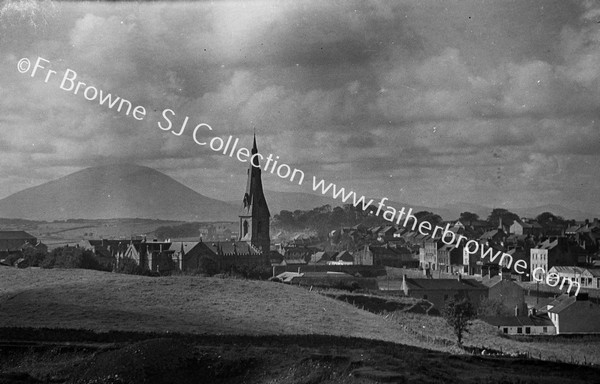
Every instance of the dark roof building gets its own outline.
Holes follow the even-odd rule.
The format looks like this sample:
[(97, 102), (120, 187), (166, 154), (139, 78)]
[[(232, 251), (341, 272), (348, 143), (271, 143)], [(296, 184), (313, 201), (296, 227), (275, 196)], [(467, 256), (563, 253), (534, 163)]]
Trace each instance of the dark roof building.
[(457, 275), (457, 279), (438, 279), (424, 278), (414, 279), (403, 276), (402, 289), (405, 295), (430, 301), (439, 310), (443, 309), (448, 301), (453, 299), (466, 298), (477, 308), (482, 299), (488, 297), (488, 288), (484, 285), (477, 281), (472, 279), (462, 279), (460, 275)]
[(33, 245), (37, 244), (38, 241), (37, 238), (28, 233), (24, 231), (0, 231), (0, 252), (13, 252), (20, 251), (26, 243)]

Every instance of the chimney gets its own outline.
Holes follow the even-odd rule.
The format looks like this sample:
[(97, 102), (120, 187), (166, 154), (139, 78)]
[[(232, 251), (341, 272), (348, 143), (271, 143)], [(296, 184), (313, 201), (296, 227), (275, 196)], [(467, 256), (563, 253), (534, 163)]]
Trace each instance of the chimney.
[(519, 308), (517, 304), (515, 307), (515, 317), (519, 316)]

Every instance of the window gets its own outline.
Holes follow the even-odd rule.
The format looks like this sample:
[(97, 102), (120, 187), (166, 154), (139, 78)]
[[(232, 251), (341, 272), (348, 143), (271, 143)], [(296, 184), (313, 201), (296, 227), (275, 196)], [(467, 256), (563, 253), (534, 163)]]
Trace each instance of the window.
[(543, 328), (543, 333), (547, 333), (547, 328), (545, 325)]
[(427, 295), (423, 295), (423, 299), (426, 300), (428, 299), (428, 296)]
[(508, 334), (508, 328), (506, 327), (503, 328), (503, 333), (506, 334)]
[(517, 333), (520, 334), (522, 334), (522, 328), (520, 327), (517, 328)]
[(531, 332), (531, 328), (530, 327), (526, 327), (525, 329), (525, 333), (528, 334), (532, 333)]

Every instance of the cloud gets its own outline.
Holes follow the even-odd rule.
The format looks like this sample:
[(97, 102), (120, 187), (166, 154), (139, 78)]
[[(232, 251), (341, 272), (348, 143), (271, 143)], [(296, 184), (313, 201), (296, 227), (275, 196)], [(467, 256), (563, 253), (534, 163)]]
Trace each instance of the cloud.
[[(528, 193), (565, 201), (570, 195), (536, 193), (534, 186), (542, 182), (548, 190), (557, 191), (576, 177), (565, 171), (581, 156), (597, 157), (600, 86), (600, 36), (597, 9), (593, 3), (580, 4), (567, 1), (538, 1), (513, 3), (468, 1), (430, 2), (403, 1), (392, 3), (376, 0), (364, 2), (209, 2), (92, 4), (60, 3), (44, 28), (32, 28), (27, 19), (17, 20), (14, 2), (2, 3), (12, 24), (0, 40), (0, 93), (0, 100), (3, 153), (0, 160), (10, 165), (12, 178), (29, 167), (50, 178), (81, 166), (120, 161), (136, 162), (167, 170), (197, 189), (213, 191), (245, 173), (242, 164), (194, 144), (190, 133), (201, 121), (211, 125), (218, 136), (235, 135), (248, 147), (255, 128), (261, 151), (278, 155), (285, 162), (304, 171), (386, 195), (393, 193), (438, 203), (443, 197), (436, 187), (436, 180), (455, 193), (465, 194), (483, 204), (487, 195), (501, 200), (507, 182), (524, 192), (511, 192), (516, 198), (529, 201)], [(57, 88), (57, 84), (19, 74), (15, 68), (20, 57), (48, 58), (56, 71), (76, 70), (80, 80), (148, 108), (148, 116), (142, 123)], [(188, 115), (189, 127), (181, 137), (157, 128), (164, 108), (175, 110), (173, 124), (178, 128)], [(592, 160), (581, 165), (583, 174), (595, 173)], [(551, 181), (544, 181), (544, 174), (554, 171)], [(286, 187), (274, 178), (274, 189)], [(404, 178), (411, 178), (411, 185), (401, 185)], [(206, 177), (191, 178), (201, 170)]]

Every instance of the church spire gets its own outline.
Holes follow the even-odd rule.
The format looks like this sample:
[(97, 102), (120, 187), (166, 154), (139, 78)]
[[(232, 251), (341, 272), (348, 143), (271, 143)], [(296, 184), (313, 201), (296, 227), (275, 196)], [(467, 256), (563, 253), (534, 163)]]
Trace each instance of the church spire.
[[(245, 193), (243, 199), (243, 207), (240, 214), (239, 240), (247, 242), (260, 249), (265, 253), (269, 252), (270, 246), (269, 226), (270, 214), (263, 191), (261, 176), (261, 168), (250, 162), (247, 174), (248, 175)], [(255, 132), (253, 138), (252, 155), (258, 154)], [(257, 156), (257, 161), (260, 163), (259, 157), (263, 156)]]

